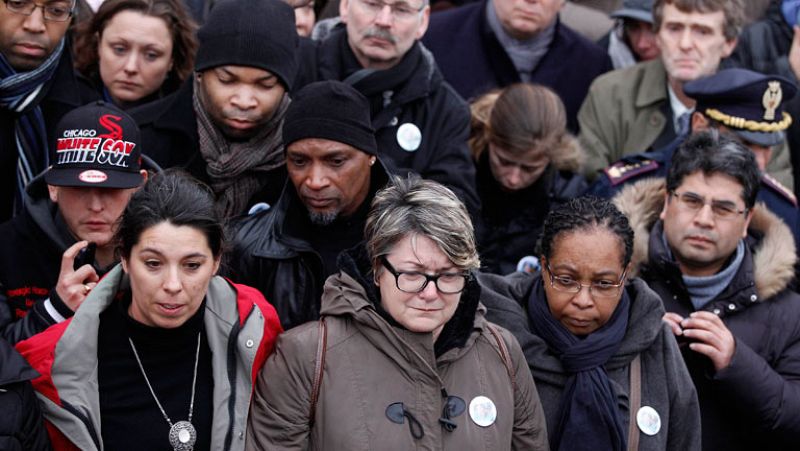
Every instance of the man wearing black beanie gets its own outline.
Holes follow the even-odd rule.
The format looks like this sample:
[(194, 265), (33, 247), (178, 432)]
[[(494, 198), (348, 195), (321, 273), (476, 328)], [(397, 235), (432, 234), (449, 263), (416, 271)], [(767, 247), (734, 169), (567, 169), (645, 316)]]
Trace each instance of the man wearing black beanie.
[(286, 178), (281, 125), (290, 102), (289, 93), (297, 75), (298, 36), (295, 29), (293, 9), (281, 0), (221, 0), (216, 2), (198, 35), (200, 44), (195, 62), (195, 73), (178, 92), (130, 112), (142, 130), (144, 152), (163, 167), (181, 166), (210, 186), (215, 193), (218, 210), (225, 218), (245, 213), (256, 203), (275, 203)]
[(234, 246), (228, 266), (232, 280), (258, 288), (277, 310), (283, 327), (287, 329), (319, 317), (319, 304), (325, 279), (337, 270), (336, 261), (339, 253), (361, 243), (367, 214), (374, 194), (388, 182), (388, 174), (377, 158), (377, 147), (366, 98), (349, 85), (336, 81), (311, 83), (296, 93), (286, 115), (283, 130), (289, 179), (278, 203), (272, 209), (249, 216), (233, 226)]
[(302, 65), (314, 68), (318, 80), (339, 80), (351, 85), (368, 98), (379, 154), (390, 171), (400, 174), (415, 173), (443, 184), (454, 191), (473, 214), (478, 208), (479, 202), (475, 187), (475, 171), (467, 145), (470, 126), (470, 112), (467, 104), (444, 80), (431, 53), (418, 42), (427, 29), (430, 10), (429, 0), (407, 0), (392, 2), (365, 0), (341, 0), (339, 10), (341, 20), (319, 44), (316, 53), (303, 54)]

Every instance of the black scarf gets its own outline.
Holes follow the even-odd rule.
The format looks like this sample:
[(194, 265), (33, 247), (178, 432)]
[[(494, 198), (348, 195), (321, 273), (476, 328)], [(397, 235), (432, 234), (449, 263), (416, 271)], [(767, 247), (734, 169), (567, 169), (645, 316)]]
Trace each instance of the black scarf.
[(560, 359), (565, 370), (569, 374), (561, 399), (559, 420), (550, 444), (553, 450), (626, 450), (626, 440), (616, 401), (604, 365), (617, 351), (627, 330), (630, 305), (630, 300), (625, 289), (617, 307), (607, 323), (594, 332), (583, 338), (574, 335), (552, 316), (548, 306), (541, 274), (536, 281), (527, 306), (533, 332), (541, 337)]
[(339, 54), (340, 58), (327, 58), (324, 64), (319, 68), (323, 79), (331, 79), (340, 80), (351, 85), (369, 99), (370, 103), (373, 126), (376, 130), (381, 128), (399, 113), (397, 102), (393, 102), (395, 94), (399, 92), (410, 79), (419, 66), (422, 59), (422, 53), (419, 47), (419, 43), (415, 42), (398, 63), (389, 69), (382, 70), (366, 69), (361, 66), (349, 45), (345, 28), (341, 27), (334, 30), (324, 44), (323, 48), (333, 54)]

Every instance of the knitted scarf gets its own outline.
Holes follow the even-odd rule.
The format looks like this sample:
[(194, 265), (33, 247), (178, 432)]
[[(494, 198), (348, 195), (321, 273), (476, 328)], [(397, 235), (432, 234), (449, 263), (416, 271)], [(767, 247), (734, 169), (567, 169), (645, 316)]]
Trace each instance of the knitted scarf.
[(25, 186), (37, 175), (49, 166), (49, 149), (47, 143), (47, 132), (44, 118), (39, 103), (46, 94), (45, 86), (55, 73), (65, 45), (63, 38), (51, 55), (36, 69), (26, 72), (18, 72), (12, 67), (3, 54), (0, 53), (0, 107), (13, 112), (16, 118), (14, 123), (15, 141), (18, 155), (17, 166), (17, 188), (15, 194), (15, 210), (21, 206)]
[(199, 81), (195, 78), (194, 107), (197, 120), (200, 152), (207, 164), (206, 170), (210, 180), (210, 185), (215, 194), (215, 206), (221, 217), (226, 218), (244, 213), (250, 200), (265, 184), (264, 177), (269, 172), (285, 163), (281, 126), (290, 101), (289, 95), (285, 93), (273, 115), (251, 139), (241, 142), (230, 142), (213, 123), (206, 110), (199, 92)]
[(544, 340), (548, 346), (559, 358), (568, 376), (561, 398), (559, 420), (551, 440), (551, 449), (561, 451), (592, 450), (625, 451), (626, 447), (626, 438), (623, 430), (616, 397), (611, 387), (604, 365), (618, 350), (627, 330), (630, 305), (630, 299), (625, 289), (614, 312), (607, 323), (592, 333), (582, 338), (575, 336), (553, 317), (549, 309), (541, 274), (536, 281), (528, 303), (528, 312), (533, 332)]

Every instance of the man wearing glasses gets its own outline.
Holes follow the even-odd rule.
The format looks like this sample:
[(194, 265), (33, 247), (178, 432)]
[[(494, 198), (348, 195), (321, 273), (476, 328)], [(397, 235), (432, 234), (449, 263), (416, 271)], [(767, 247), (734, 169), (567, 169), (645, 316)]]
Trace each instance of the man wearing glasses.
[(800, 371), (800, 298), (790, 285), (794, 277), (795, 242), (788, 227), (762, 204), (756, 204), (761, 175), (753, 152), (736, 140), (715, 130), (693, 134), (673, 154), (665, 184), (663, 179), (647, 179), (626, 188), (614, 200), (629, 218), (637, 238), (634, 247), (634, 265), (638, 266), (641, 276), (660, 296), (667, 312), (664, 318), (682, 345), (682, 353), (698, 393), (702, 418), (703, 448), (707, 450), (789, 449), (796, 445), (800, 432), (800, 387), (796, 378)]
[(75, 5), (74, 0), (52, 0), (39, 3), (31, 0), (3, 0), (0, 6), (0, 169), (0, 222), (9, 219), (21, 206), (22, 194), (26, 184), (51, 164), (48, 143), (55, 143), (54, 128), (62, 116), (76, 107), (94, 100), (97, 96), (81, 90), (72, 70), (72, 60), (65, 37)]
[(476, 212), (478, 201), (475, 188), (475, 172), (467, 146), (470, 123), (469, 107), (444, 80), (431, 53), (417, 42), (427, 30), (430, 11), (428, 0), (342, 0), (339, 9), (342, 24), (335, 26), (319, 45), (313, 59), (302, 63), (315, 67), (317, 79), (342, 81), (353, 86), (368, 99), (380, 157), (392, 172), (402, 174), (413, 172), (443, 184), (455, 192), (471, 212)]

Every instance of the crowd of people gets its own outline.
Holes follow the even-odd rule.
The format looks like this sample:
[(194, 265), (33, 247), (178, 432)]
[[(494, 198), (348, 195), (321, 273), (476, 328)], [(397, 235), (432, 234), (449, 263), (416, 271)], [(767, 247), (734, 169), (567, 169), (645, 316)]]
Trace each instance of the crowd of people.
[(790, 450), (800, 444), (800, 209), (800, 128), (792, 121), (800, 115), (800, 0), (612, 0), (593, 3), (550, 0), (1, 0), (0, 22), (0, 450), (361, 450), (392, 449), (527, 450)]

